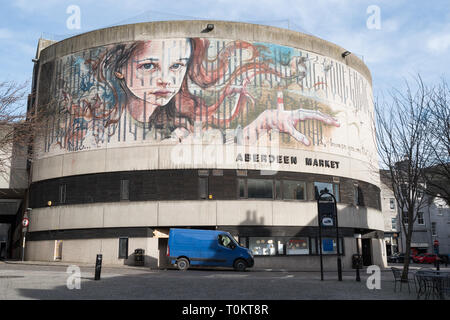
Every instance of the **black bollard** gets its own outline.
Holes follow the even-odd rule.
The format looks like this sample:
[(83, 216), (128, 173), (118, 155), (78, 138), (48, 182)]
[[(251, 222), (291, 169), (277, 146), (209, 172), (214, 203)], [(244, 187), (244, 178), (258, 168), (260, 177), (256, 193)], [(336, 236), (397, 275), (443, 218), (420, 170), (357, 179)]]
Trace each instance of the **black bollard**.
[(96, 260), (95, 271), (95, 280), (100, 280), (101, 274), (102, 256), (102, 254), (97, 254)]
[(338, 281), (342, 281), (342, 267), (341, 258), (342, 257), (338, 256), (337, 264), (338, 272)]

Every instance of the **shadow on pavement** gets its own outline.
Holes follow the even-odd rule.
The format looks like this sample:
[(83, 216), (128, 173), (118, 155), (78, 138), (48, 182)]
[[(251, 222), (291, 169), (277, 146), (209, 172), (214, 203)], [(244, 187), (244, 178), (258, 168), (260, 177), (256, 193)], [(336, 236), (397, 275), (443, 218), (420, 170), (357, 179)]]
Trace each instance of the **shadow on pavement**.
[(75, 289), (69, 290), (66, 285), (67, 277), (59, 276), (58, 280), (52, 280), (57, 286), (46, 289), (32, 288), (15, 288), (21, 298), (27, 299), (58, 300), (201, 300), (342, 300), (384, 300), (415, 299), (414, 292), (393, 292), (393, 281), (387, 280), (382, 280), (382, 290), (369, 290), (366, 286), (365, 277), (361, 277), (361, 282), (355, 282), (352, 276), (344, 276), (344, 281), (338, 282), (335, 277), (320, 281), (319, 275), (303, 275), (269, 272), (231, 272), (205, 269), (201, 270), (190, 270), (182, 272), (176, 270), (142, 273), (130, 275), (104, 274), (99, 282), (94, 280), (93, 273), (81, 273), (81, 289)]

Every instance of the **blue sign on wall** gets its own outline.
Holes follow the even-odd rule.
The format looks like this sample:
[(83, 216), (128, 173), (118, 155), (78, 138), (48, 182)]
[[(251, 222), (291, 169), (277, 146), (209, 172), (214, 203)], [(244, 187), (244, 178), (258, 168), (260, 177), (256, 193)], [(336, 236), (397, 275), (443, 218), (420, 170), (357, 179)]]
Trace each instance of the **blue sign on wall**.
[(333, 244), (333, 239), (323, 239), (322, 241), (323, 247), (323, 251), (326, 252), (332, 252), (334, 251)]

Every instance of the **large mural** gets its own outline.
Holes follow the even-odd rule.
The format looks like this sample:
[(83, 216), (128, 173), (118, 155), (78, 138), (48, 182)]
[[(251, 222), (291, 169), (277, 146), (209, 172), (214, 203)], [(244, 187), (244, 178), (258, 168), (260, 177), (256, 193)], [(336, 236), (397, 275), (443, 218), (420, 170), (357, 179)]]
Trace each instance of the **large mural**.
[(335, 60), (299, 49), (269, 43), (203, 38), (181, 38), (128, 42), (93, 48), (62, 57), (43, 66), (41, 72), (50, 82), (47, 94), (41, 94), (39, 102), (52, 110), (48, 119), (45, 137), (41, 144), (42, 152), (45, 155), (137, 143), (189, 143), (196, 130), (200, 130), (207, 139), (214, 139), (215, 143), (256, 144), (274, 131), (278, 132), (281, 147), (336, 152), (346, 154), (349, 147), (363, 156), (373, 157), (373, 150), (367, 147), (367, 139), (371, 139), (372, 94), (370, 84), (358, 72)]

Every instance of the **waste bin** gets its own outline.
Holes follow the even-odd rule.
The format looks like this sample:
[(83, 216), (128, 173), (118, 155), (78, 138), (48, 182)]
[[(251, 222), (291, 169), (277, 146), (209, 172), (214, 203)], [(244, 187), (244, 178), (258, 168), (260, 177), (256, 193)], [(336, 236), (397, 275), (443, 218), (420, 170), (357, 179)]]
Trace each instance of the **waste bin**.
[(357, 254), (353, 254), (352, 257), (352, 268), (355, 269), (362, 269), (363, 265), (362, 257), (361, 256)]
[(135, 265), (138, 266), (144, 266), (144, 249), (135, 249), (134, 253), (135, 259)]

